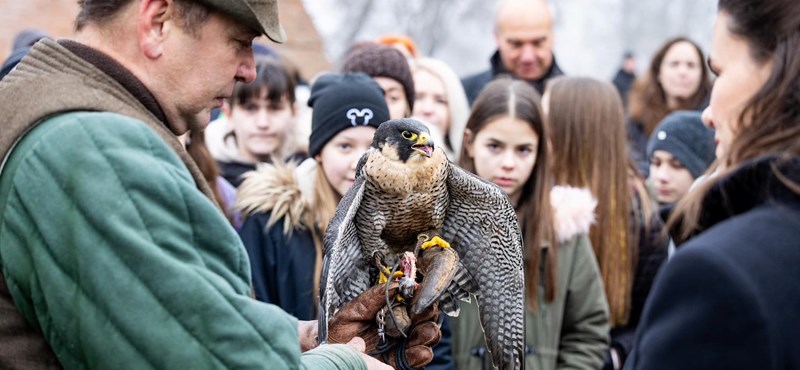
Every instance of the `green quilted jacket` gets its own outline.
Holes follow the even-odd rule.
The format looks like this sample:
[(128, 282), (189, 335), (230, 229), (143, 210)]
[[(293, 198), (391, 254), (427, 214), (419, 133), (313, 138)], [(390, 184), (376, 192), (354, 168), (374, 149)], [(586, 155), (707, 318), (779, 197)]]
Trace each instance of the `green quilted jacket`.
[[(296, 319), (276, 307), (251, 298), (249, 261), (239, 238), (211, 199), (198, 170), (157, 115), (159, 109), (147, 108), (147, 94), (129, 76), (126, 84), (119, 84), (120, 68), (113, 61), (79, 45), (46, 40), (38, 43), (14, 72), (0, 82), (0, 101), (5, 118), (0, 125), (0, 158), (17, 142), (0, 173), (0, 354), (0, 368), (21, 369), (59, 368), (92, 369), (361, 369), (366, 367), (355, 350), (345, 345), (326, 345), (305, 353), (300, 352)], [(41, 116), (47, 119), (27, 131)], [(106, 70), (116, 70), (117, 79), (110, 77)]]
[(213, 203), (195, 187), (194, 181), (179, 158), (143, 123), (114, 113), (68, 113), (49, 119), (24, 137), (12, 154), (0, 178), (0, 253), (4, 275), (16, 304), (27, 320), (41, 330), (63, 367), (79, 369), (199, 369), (216, 368), (247, 369), (356, 368), (365, 366), (354, 351), (344, 346), (329, 346), (301, 355), (295, 319), (274, 306), (251, 299), (248, 257), (236, 234)]

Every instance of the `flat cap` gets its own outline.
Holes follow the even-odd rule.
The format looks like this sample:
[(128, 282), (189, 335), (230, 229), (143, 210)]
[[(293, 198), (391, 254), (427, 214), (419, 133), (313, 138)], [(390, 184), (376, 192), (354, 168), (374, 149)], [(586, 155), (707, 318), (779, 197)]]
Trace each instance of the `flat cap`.
[(246, 24), (265, 35), (273, 41), (279, 43), (285, 42), (286, 37), (285, 32), (280, 23), (278, 8), (278, 0), (197, 0), (200, 2), (222, 13), (230, 16), (236, 20)]

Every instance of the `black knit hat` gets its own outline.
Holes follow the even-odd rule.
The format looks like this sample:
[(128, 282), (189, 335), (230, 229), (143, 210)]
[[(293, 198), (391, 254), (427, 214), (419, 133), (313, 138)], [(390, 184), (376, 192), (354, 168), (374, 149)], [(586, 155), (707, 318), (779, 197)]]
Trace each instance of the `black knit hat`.
[(403, 54), (398, 50), (392, 47), (378, 44), (366, 44), (349, 53), (342, 68), (342, 72), (363, 72), (372, 77), (385, 77), (393, 79), (399, 82), (403, 87), (405, 95), (409, 105), (409, 109), (413, 110), (415, 92), (413, 78), (408, 62)]
[(369, 126), (377, 128), (380, 124), (390, 119), (388, 108), (384, 98), (383, 91), (370, 77), (363, 73), (332, 74), (322, 75), (314, 82), (308, 104), (312, 109), (312, 127), (309, 144), (309, 156), (313, 157), (320, 153), (325, 144), (340, 132), (348, 128), (360, 126)]
[(656, 128), (650, 138), (647, 147), (647, 158), (652, 158), (654, 151), (661, 150), (668, 152), (684, 166), (691, 174), (695, 178), (699, 177), (715, 159), (714, 131), (704, 125), (701, 119), (701, 113), (696, 111), (676, 111), (665, 117)]

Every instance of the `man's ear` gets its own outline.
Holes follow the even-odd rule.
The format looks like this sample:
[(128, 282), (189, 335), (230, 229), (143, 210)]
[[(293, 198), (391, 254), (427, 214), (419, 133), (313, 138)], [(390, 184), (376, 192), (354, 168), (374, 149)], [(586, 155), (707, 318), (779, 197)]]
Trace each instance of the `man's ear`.
[(142, 0), (139, 7), (137, 27), (137, 34), (140, 47), (145, 56), (151, 59), (157, 59), (163, 54), (164, 44), (167, 35), (174, 25), (174, 11), (175, 5), (173, 0)]

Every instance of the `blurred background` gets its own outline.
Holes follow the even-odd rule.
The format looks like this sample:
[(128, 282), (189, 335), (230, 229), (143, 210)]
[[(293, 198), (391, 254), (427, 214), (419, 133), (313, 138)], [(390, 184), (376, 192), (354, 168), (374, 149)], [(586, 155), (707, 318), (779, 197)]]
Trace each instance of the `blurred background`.
[[(414, 39), (421, 54), (444, 60), (462, 77), (488, 68), (488, 60), (495, 49), (493, 37), (494, 11), (497, 1), (488, 0), (279, 0), (281, 19), (289, 37), (285, 45), (268, 44), (297, 64), (304, 78), (309, 79), (321, 71), (338, 67), (340, 58), (353, 42), (372, 39), (389, 34), (405, 34)], [(631, 51), (637, 59), (637, 69), (640, 73), (648, 65), (651, 54), (669, 37), (683, 35), (695, 40), (707, 54), (716, 6), (716, 0), (550, 0), (555, 16), (555, 56), (561, 68), (569, 75), (585, 75), (610, 80), (620, 65), (624, 51)], [(78, 8), (76, 0), (0, 0), (0, 61), (10, 54), (14, 35), (27, 28), (39, 28), (56, 37), (66, 37), (72, 33), (72, 22)]]

